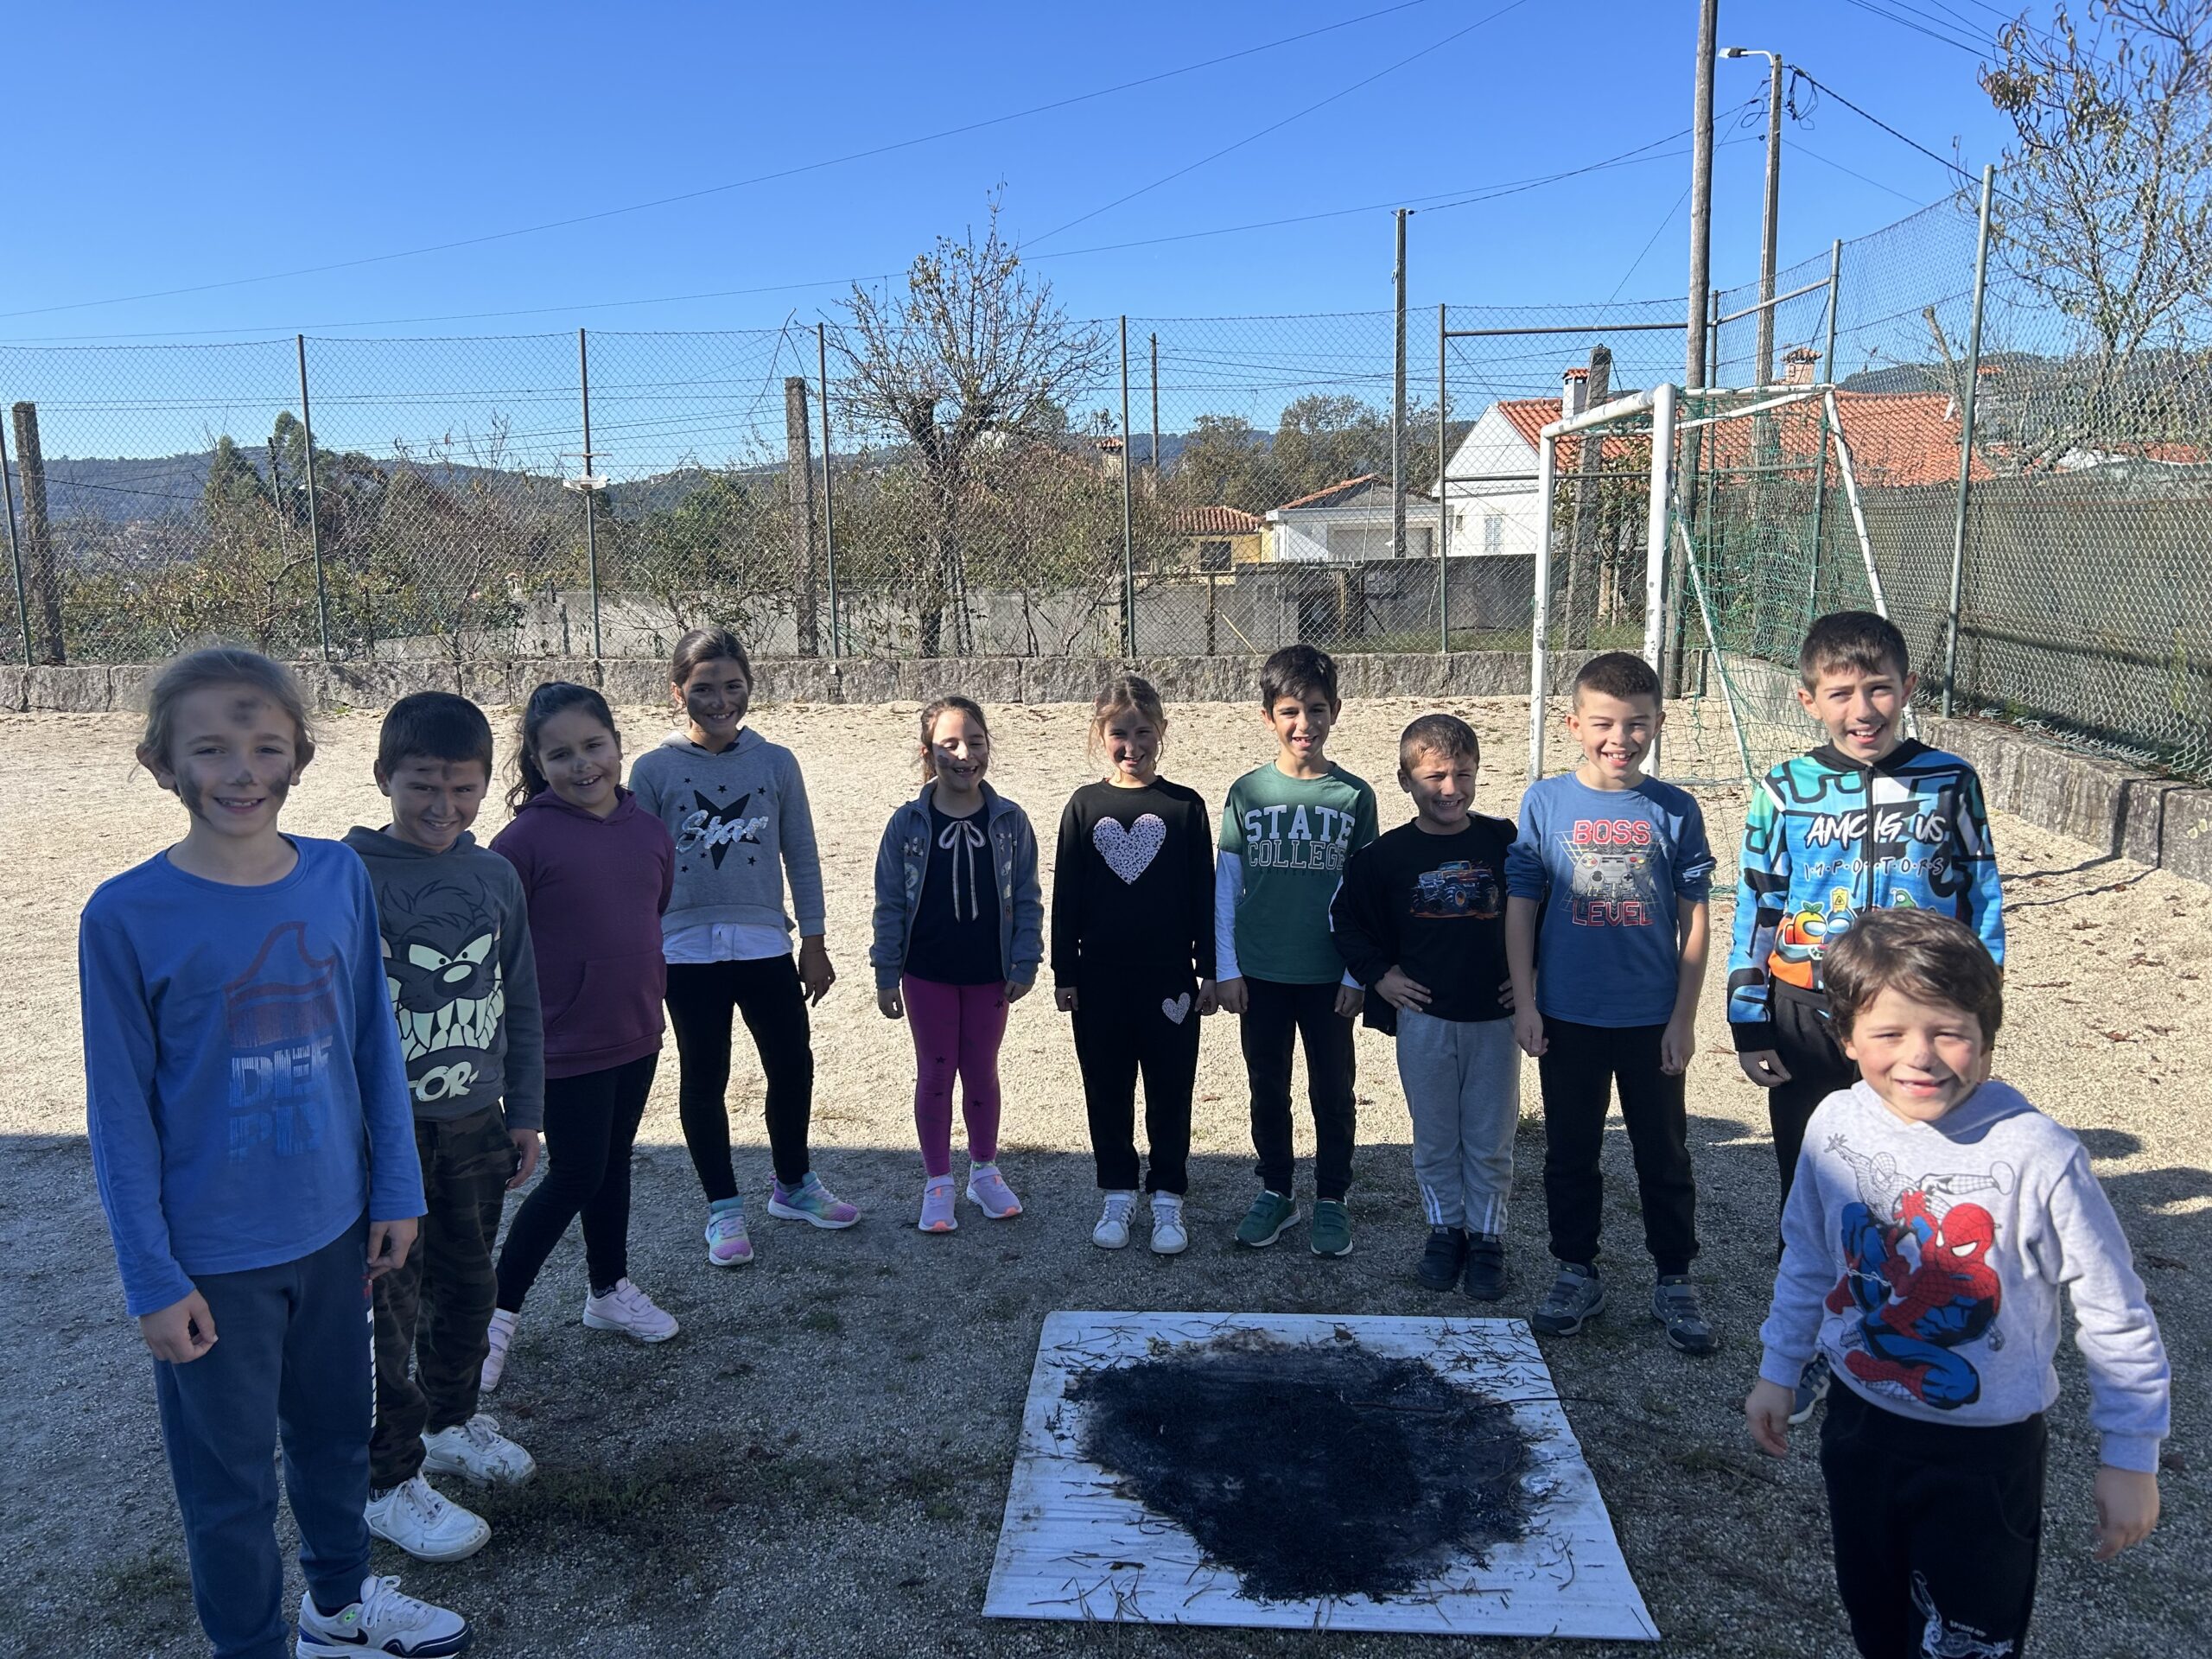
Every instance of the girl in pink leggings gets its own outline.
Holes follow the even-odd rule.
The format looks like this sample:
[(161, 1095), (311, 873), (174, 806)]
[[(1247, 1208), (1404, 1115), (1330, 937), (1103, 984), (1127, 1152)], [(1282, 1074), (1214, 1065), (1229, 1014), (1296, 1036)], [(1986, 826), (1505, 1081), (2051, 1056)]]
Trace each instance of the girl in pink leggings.
[(1010, 1218), (1022, 1209), (995, 1165), (1001, 1102), (996, 1060), (1009, 1009), (1033, 985), (1041, 960), (1043, 914), (1036, 840), (1026, 813), (985, 783), (991, 743), (982, 708), (957, 695), (933, 701), (922, 712), (918, 746), (925, 787), (892, 816), (879, 848), (873, 949), (880, 1008), (888, 1019), (908, 1017), (918, 1060), (914, 1111), (925, 1178), (918, 1227), (925, 1232), (948, 1233), (957, 1229), (950, 1150), (953, 1086), (959, 1080), (971, 1157), (966, 1196), (991, 1219)]

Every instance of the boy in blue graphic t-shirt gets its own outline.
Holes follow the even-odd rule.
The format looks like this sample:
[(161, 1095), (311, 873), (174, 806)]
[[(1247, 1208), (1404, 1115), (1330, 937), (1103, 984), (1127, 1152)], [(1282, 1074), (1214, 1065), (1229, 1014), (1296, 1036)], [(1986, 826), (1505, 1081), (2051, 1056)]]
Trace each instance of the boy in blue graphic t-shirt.
[(1538, 1060), (1547, 1135), (1544, 1176), (1551, 1248), (1560, 1270), (1530, 1324), (1541, 1334), (1571, 1336), (1605, 1306), (1605, 1289), (1596, 1265), (1602, 1205), (1599, 1160), (1609, 1102), (1616, 1083), (1634, 1154), (1649, 1248), (1658, 1269), (1650, 1312), (1677, 1350), (1703, 1355), (1719, 1346), (1688, 1274), (1697, 1248), (1683, 1075), (1694, 1047), (1694, 1015), (1708, 948), (1707, 899), (1713, 862), (1699, 805), (1683, 791), (1645, 777), (1641, 767), (1663, 719), (1656, 675), (1639, 657), (1617, 652), (1593, 658), (1577, 674), (1568, 727), (1583, 753), (1575, 772), (1539, 781), (1526, 792), (1507, 867), (1507, 950), (1514, 985), (1516, 1038)]

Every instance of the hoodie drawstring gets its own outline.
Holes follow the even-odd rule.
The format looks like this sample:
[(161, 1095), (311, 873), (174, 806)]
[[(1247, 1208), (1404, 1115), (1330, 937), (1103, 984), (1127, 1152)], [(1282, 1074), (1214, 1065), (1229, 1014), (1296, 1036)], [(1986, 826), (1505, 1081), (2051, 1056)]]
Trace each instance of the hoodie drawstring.
[(952, 918), (960, 920), (959, 899), (963, 864), (958, 855), (964, 849), (969, 906), (967, 919), (972, 922), (980, 918), (980, 904), (976, 890), (976, 853), (988, 845), (985, 835), (973, 817), (951, 819), (938, 837), (938, 845), (955, 855), (950, 861), (952, 878)]

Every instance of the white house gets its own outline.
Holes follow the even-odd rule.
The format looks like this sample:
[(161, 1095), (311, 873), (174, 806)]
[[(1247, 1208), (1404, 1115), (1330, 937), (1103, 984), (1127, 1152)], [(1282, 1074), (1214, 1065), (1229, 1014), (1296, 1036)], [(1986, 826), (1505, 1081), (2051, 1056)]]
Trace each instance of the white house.
[[(1393, 506), (1390, 484), (1382, 474), (1369, 474), (1348, 479), (1269, 511), (1266, 516), (1275, 559), (1286, 562), (1341, 562), (1390, 558), (1392, 550)], [(1407, 503), (1407, 555), (1414, 558), (1430, 558), (1433, 554), (1436, 515), (1434, 498), (1413, 492)]]
[[(1453, 556), (1531, 556), (1535, 551), (1540, 514), (1535, 478), (1541, 428), (1584, 410), (1588, 370), (1573, 367), (1562, 376), (1562, 397), (1501, 400), (1487, 407), (1450, 458), (1446, 498), (1452, 514), (1450, 550)], [(1558, 461), (1563, 477), (1576, 465), (1576, 445), (1572, 439), (1563, 442)]]

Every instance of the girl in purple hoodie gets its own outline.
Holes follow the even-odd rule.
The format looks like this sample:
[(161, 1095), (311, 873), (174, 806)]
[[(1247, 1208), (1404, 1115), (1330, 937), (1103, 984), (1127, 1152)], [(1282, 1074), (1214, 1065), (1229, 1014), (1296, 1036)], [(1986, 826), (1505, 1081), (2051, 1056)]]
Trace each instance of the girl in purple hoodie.
[(661, 1048), (665, 973), (659, 920), (671, 898), (675, 853), (668, 830), (622, 786), (620, 741), (607, 705), (597, 691), (572, 683), (543, 683), (531, 693), (520, 722), (518, 782), (507, 798), (515, 818), (491, 843), (517, 868), (527, 899), (544, 1020), (546, 1173), (514, 1216), (497, 1266), (498, 1291), (482, 1382), (487, 1391), (499, 1382), (524, 1296), (570, 1221), (581, 1215), (589, 1279), (582, 1323), (654, 1344), (676, 1336), (678, 1323), (630, 1281), (626, 1266), (632, 1153)]

